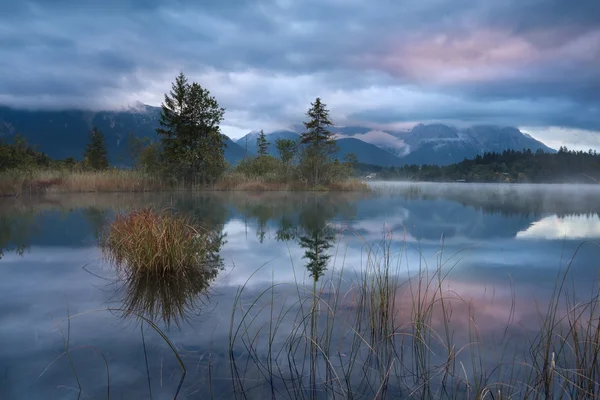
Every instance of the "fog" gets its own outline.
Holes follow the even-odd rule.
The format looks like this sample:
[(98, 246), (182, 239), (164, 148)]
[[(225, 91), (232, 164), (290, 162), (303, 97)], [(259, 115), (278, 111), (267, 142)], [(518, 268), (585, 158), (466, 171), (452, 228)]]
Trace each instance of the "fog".
[(376, 195), (382, 196), (399, 194), (414, 199), (425, 199), (429, 200), (443, 198), (488, 211), (509, 214), (515, 213), (552, 214), (559, 216), (574, 214), (578, 215), (583, 214), (588, 215), (600, 213), (600, 185), (592, 184), (525, 184), (481, 183), (448, 183), (393, 181), (373, 181), (369, 183)]

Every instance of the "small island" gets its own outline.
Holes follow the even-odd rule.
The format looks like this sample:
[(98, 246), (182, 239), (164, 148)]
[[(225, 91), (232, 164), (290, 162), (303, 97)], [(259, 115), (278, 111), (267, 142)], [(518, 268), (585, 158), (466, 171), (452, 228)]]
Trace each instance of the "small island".
[(333, 124), (330, 119), (328, 109), (319, 97), (312, 103), (306, 114), (305, 130), (297, 140), (278, 139), (275, 144), (279, 157), (271, 156), (268, 151), (269, 141), (262, 130), (257, 138), (258, 155), (254, 156), (247, 154), (237, 165), (228, 165), (225, 158), (226, 136), (221, 133), (220, 127), (225, 111), (207, 89), (194, 82), (189, 82), (184, 74), (180, 72), (161, 106), (160, 127), (156, 129), (159, 141), (138, 137), (131, 133), (126, 140), (128, 154), (121, 167), (111, 166), (103, 133), (96, 127), (92, 128), (86, 148), (82, 150), (83, 158), (79, 161), (73, 156), (60, 160), (54, 159), (39, 151), (19, 134), (9, 140), (0, 141), (0, 196), (18, 196), (22, 194), (41, 194), (51, 192), (140, 192), (170, 190), (235, 190), (258, 191), (288, 190), (299, 191), (368, 191), (368, 185), (356, 178), (355, 168), (358, 162), (354, 154), (346, 154), (341, 161), (336, 157), (337, 146), (330, 128)]

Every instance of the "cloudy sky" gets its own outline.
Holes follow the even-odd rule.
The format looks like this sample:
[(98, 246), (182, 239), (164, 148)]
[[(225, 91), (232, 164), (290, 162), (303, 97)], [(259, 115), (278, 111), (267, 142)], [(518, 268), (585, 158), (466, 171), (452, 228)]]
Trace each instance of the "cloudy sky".
[(565, 142), (581, 148), (600, 147), (600, 0), (271, 0), (97, 0), (1, 0), (0, 13), (0, 103), (20, 107), (109, 109), (140, 102), (158, 106), (179, 70), (208, 89), (227, 110), (224, 132), (236, 138), (253, 129), (275, 130), (301, 121), (311, 101), (319, 95), (328, 106), (337, 125), (359, 123), (375, 127), (406, 128), (418, 122), (443, 122), (456, 125), (486, 123), (518, 126), (556, 147)]

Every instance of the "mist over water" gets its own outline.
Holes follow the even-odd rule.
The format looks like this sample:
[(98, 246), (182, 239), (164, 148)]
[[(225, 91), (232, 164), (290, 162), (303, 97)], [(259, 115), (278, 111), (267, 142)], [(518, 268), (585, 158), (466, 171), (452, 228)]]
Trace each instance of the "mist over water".
[[(393, 298), (398, 321), (408, 320), (414, 301), (411, 290), (420, 271), (442, 271), (445, 277), (442, 290), (453, 293), (451, 329), (458, 344), (472, 341), (466, 328), (475, 322), (482, 342), (515, 344), (537, 331), (540, 310), (550, 301), (556, 279), (570, 262), (569, 291), (587, 296), (597, 284), (600, 230), (600, 185), (449, 184), (389, 182), (372, 182), (373, 193), (223, 193), (59, 196), (42, 199), (1, 200), (0, 205), (0, 357), (0, 399), (77, 398), (81, 384), (84, 395), (99, 399), (107, 395), (107, 364), (109, 369), (111, 398), (150, 398), (170, 398), (177, 390), (181, 374), (177, 359), (157, 332), (116, 310), (130, 303), (115, 268), (102, 260), (98, 240), (115, 213), (147, 206), (168, 207), (192, 216), (225, 235), (220, 252), (224, 267), (188, 310), (185, 323), (168, 329), (160, 317), (155, 321), (178, 351), (188, 371), (178, 398), (234, 398), (230, 367), (231, 354), (245, 361), (248, 343), (237, 342), (230, 348), (230, 324), (233, 308), (245, 310), (272, 285), (278, 309), (285, 306), (297, 311), (298, 287), (312, 288), (315, 274), (324, 286), (324, 297), (343, 290), (350, 294), (339, 301), (340, 321), (355, 308), (353, 278), (376, 272), (366, 266), (388, 248), (394, 279), (402, 283)], [(306, 254), (325, 243), (332, 245), (325, 252), (331, 256), (323, 270), (312, 264)], [(281, 345), (295, 326), (292, 319), (285, 319), (272, 345)], [(259, 380), (247, 398), (265, 398), (265, 383)], [(251, 313), (259, 325), (266, 325), (271, 317), (257, 308)], [(430, 323), (441, 330), (446, 322), (436, 310)], [(257, 340), (256, 357), (267, 350), (268, 340)], [(342, 322), (336, 325), (333, 341), (342, 343)], [(250, 327), (259, 339), (269, 333)], [(295, 398), (279, 386), (281, 398)], [(403, 394), (400, 381), (389, 384)], [(152, 293), (152, 286), (131, 293)], [(64, 354), (68, 337), (71, 360)], [(240, 285), (245, 285), (240, 299), (235, 302)], [(492, 365), (499, 360), (486, 356), (485, 361)], [(350, 350), (340, 343), (340, 352)], [(326, 282), (339, 282), (339, 288)]]

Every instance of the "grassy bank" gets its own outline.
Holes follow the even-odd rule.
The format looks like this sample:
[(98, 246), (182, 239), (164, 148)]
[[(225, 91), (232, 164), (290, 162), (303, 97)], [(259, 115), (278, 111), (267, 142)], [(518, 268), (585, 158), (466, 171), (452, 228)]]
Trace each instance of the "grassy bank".
[(105, 171), (93, 172), (58, 170), (39, 170), (26, 172), (17, 170), (7, 171), (0, 174), (0, 195), (7, 196), (13, 196), (34, 195), (54, 193), (78, 193), (101, 192), (138, 192), (159, 191), (167, 188), (165, 182), (159, 178), (139, 171), (114, 169)]
[(148, 192), (182, 190), (243, 191), (307, 191), (311, 190), (324, 191), (369, 191), (368, 185), (356, 179), (349, 179), (325, 185), (314, 187), (302, 182), (284, 182), (271, 180), (267, 177), (248, 178), (240, 174), (232, 173), (225, 173), (218, 182), (210, 186), (202, 186), (193, 183), (174, 185), (157, 176), (140, 171), (112, 169), (105, 171), (93, 172), (58, 170), (41, 170), (29, 172), (17, 170), (7, 171), (0, 173), (0, 196), (13, 197), (57, 193), (125, 192)]
[(369, 186), (365, 183), (357, 179), (351, 178), (327, 184), (326, 185), (312, 186), (304, 182), (294, 180), (286, 181), (277, 176), (269, 176), (269, 175), (249, 177), (240, 173), (233, 172), (226, 174), (215, 184), (210, 187), (209, 190), (222, 191), (357, 191), (362, 192), (369, 191)]

